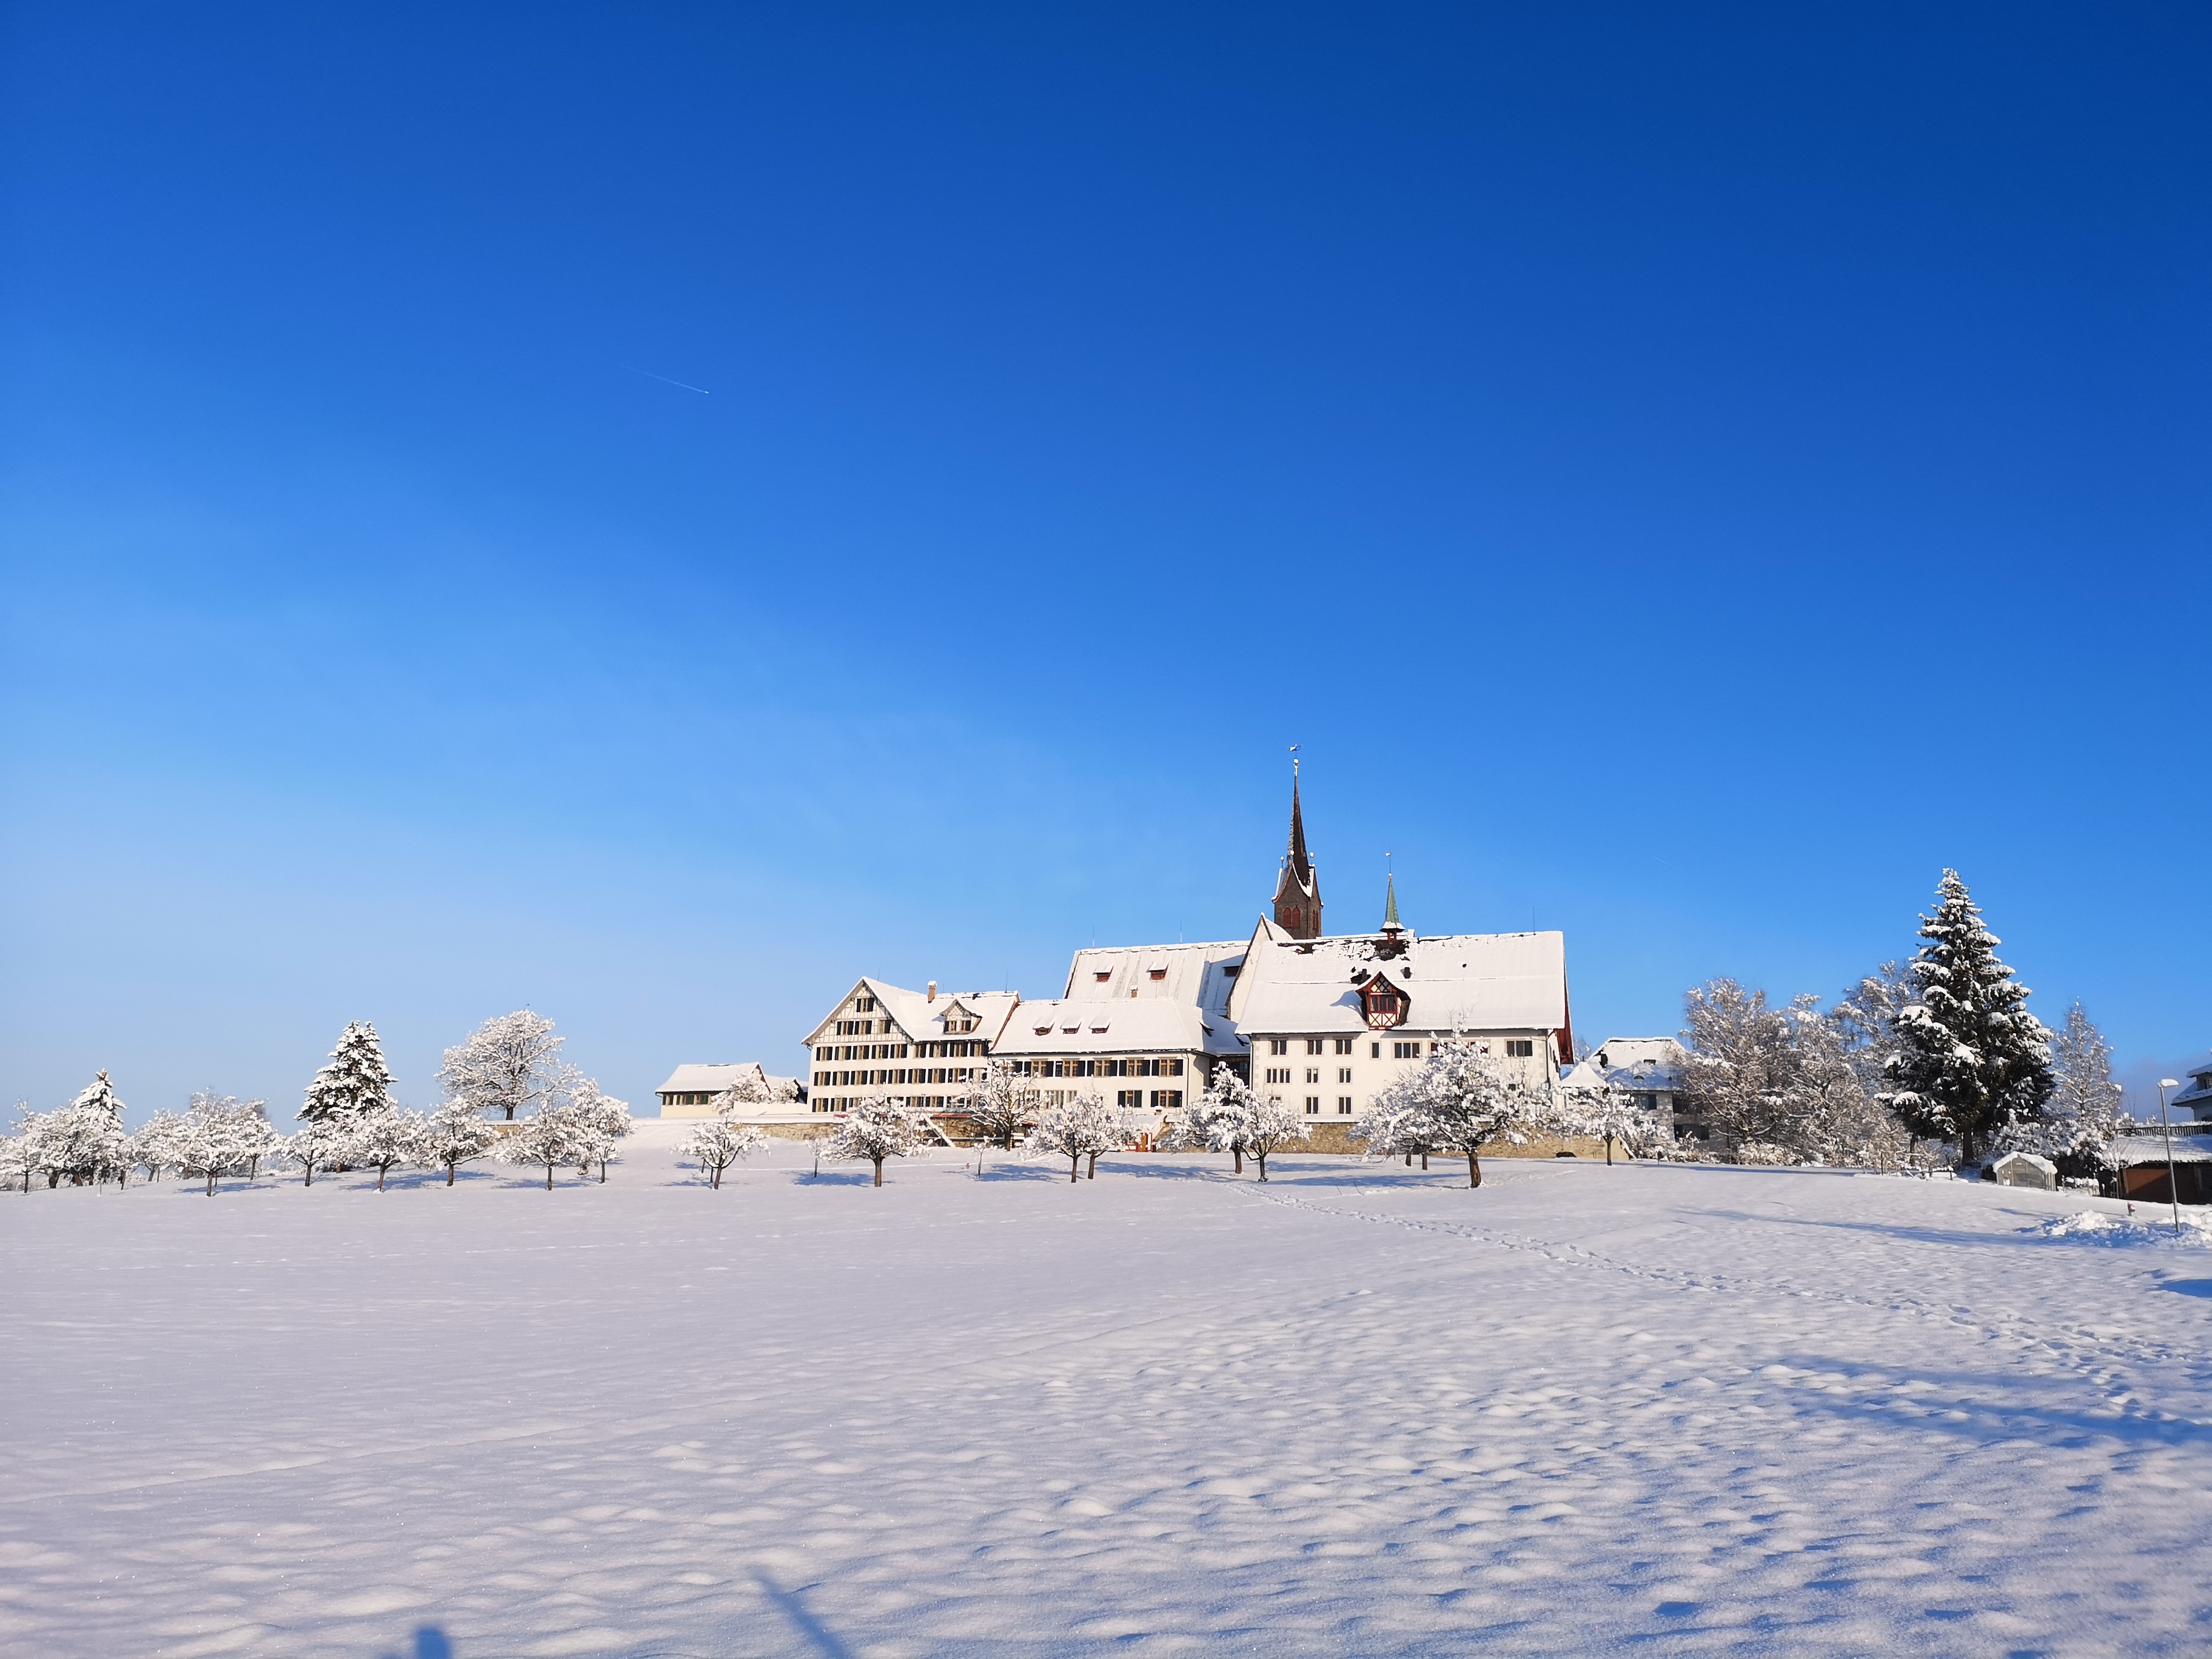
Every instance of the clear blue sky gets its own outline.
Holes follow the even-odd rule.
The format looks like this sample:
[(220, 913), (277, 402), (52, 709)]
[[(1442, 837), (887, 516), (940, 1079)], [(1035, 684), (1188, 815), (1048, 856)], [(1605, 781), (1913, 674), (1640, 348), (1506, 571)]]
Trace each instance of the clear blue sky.
[(2206, 662), (2212, 27), (2198, 6), (1348, 7), (112, 6), (75, 0), (8, 9), (0, 155), (6, 743), (0, 1091), (51, 1107), (105, 1065), (137, 1113), (208, 1084), (290, 1107), (346, 1019), (379, 1024), (411, 1101), (428, 1103), (438, 1051), (484, 1017), (526, 1004), (559, 1020), (578, 1062), (638, 1103), (678, 1060), (801, 1060), (796, 1041), (855, 975), (1054, 994), (1079, 944), (1242, 935), (1272, 892), (1295, 741), (1332, 927), (1372, 927), (1391, 851), (1409, 924), (1427, 932), (1564, 928), (1582, 1034), (1672, 1030), (1684, 987), (1714, 975), (1822, 994), (1909, 948), (1942, 867), (1961, 869), (2051, 1021), (2077, 996), (2138, 1066), (2212, 1044)]

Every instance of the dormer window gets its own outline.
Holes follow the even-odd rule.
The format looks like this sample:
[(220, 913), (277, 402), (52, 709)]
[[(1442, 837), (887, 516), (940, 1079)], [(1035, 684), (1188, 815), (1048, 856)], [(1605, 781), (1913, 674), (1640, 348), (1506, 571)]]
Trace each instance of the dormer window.
[(1107, 982), (1110, 978), (1110, 971), (1099, 971), (1095, 973), (1095, 980), (1100, 983)]
[(1385, 978), (1378, 974), (1369, 981), (1359, 995), (1367, 1025), (1374, 1029), (1388, 1029), (1401, 1024), (1407, 1014), (1407, 1000)]
[(1158, 968), (1148, 970), (1148, 978), (1154, 981), (1162, 981), (1167, 977), (1167, 970), (1164, 968)]

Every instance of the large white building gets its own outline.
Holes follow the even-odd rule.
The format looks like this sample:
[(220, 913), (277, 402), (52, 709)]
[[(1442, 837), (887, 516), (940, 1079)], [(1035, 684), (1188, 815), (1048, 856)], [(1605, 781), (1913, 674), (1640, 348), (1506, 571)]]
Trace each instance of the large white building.
[(1382, 924), (1373, 933), (1323, 934), (1318, 879), (1307, 850), (1295, 782), (1290, 834), (1273, 908), (1246, 940), (1078, 950), (1060, 997), (1030, 1001), (1010, 993), (920, 994), (863, 977), (809, 1035), (811, 1111), (832, 1116), (866, 1093), (883, 1093), (939, 1114), (957, 1114), (961, 1089), (986, 1060), (995, 1059), (1034, 1079), (1044, 1102), (1094, 1090), (1125, 1109), (1171, 1120), (1224, 1064), (1235, 1067), (1259, 1091), (1291, 1103), (1312, 1124), (1314, 1150), (1349, 1150), (1348, 1127), (1377, 1093), (1445, 1041), (1468, 1039), (1537, 1084), (1557, 1079), (1573, 1051), (1562, 933), (1421, 935), (1401, 922), (1393, 883), (1386, 884)]

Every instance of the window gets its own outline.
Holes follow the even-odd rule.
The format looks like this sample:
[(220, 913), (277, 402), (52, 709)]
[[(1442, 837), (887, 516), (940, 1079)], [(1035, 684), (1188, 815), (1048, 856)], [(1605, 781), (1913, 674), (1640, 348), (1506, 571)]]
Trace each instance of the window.
[(875, 1000), (870, 995), (862, 995), (855, 998), (853, 1006), (854, 1012), (860, 1013), (872, 1013), (876, 1011), (877, 1006)]
[(1242, 963), (1225, 965), (1222, 970), (1225, 978), (1234, 979), (1238, 975)]
[(1337, 1103), (1337, 1109), (1339, 1115), (1352, 1115), (1353, 1111), (1353, 1101), (1352, 1097), (1339, 1097)]
[(1110, 971), (1101, 971), (1095, 974), (1095, 979), (1097, 982), (1103, 983), (1108, 982), (1110, 978)]
[(1516, 1058), (1532, 1058), (1534, 1054), (1534, 1041), (1530, 1039), (1508, 1039), (1505, 1046), (1507, 1056)]
[(1334, 1052), (1340, 1055), (1350, 1055), (1353, 1051), (1353, 1040), (1349, 1038), (1334, 1038)]
[(1373, 1042), (1370, 1045), (1370, 1058), (1379, 1059), (1381, 1052), (1381, 1043)]
[(1148, 978), (1152, 981), (1164, 981), (1167, 975), (1167, 970), (1163, 968), (1148, 969)]
[(1269, 1053), (1275, 1055), (1283, 1055), (1288, 1053), (1288, 1039), (1269, 1039)]
[(1286, 1067), (1271, 1067), (1266, 1069), (1265, 1082), (1269, 1085), (1280, 1084), (1288, 1084), (1291, 1079), (1290, 1069)]
[(1323, 1053), (1325, 1039), (1313, 1038), (1306, 1040), (1306, 1052), (1310, 1054), (1318, 1054)]
[(1116, 1091), (1116, 1106), (1124, 1109), (1136, 1109), (1142, 1107), (1144, 1092), (1140, 1090), (1124, 1090)]
[(1352, 1069), (1348, 1066), (1338, 1067), (1337, 1081), (1340, 1084), (1350, 1084), (1352, 1080)]
[(1393, 1045), (1394, 1059), (1417, 1059), (1420, 1057), (1422, 1046), (1419, 1042), (1395, 1042)]
[(1320, 1068), (1308, 1066), (1305, 1069), (1305, 1081), (1309, 1084), (1316, 1084), (1321, 1082)]
[(1181, 1091), (1155, 1091), (1152, 1095), (1152, 1103), (1155, 1108), (1165, 1110), (1181, 1110), (1182, 1103), (1182, 1094)]
[(1320, 1104), (1319, 1097), (1306, 1097), (1304, 1102), (1304, 1113), (1308, 1115), (1318, 1115)]

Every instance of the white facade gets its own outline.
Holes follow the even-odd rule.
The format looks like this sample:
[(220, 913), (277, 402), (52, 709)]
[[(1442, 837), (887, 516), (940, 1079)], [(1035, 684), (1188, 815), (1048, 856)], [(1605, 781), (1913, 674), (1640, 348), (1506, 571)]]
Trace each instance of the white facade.
[(811, 1115), (836, 1115), (868, 1094), (884, 1094), (914, 1107), (940, 1112), (957, 1107), (959, 1095), (988, 1057), (1020, 997), (1012, 992), (939, 994), (933, 982), (921, 994), (864, 976), (805, 1039), (811, 1059), (808, 1094)]
[(1423, 938), (1395, 927), (1376, 933), (1298, 940), (1264, 919), (1254, 933), (1226, 1002), (1227, 1019), (1249, 1057), (1255, 1092), (1284, 1100), (1318, 1125), (1351, 1123), (1382, 1090), (1443, 1042), (1465, 1039), (1534, 1086), (1557, 1080), (1561, 1056), (1571, 1046), (1562, 933), (1547, 933)]

